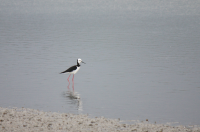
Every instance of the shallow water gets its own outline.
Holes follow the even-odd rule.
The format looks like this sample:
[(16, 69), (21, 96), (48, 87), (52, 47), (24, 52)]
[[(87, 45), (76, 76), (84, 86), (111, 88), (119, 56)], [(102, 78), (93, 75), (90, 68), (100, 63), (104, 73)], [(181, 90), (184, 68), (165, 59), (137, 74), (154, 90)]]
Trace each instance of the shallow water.
[[(104, 116), (108, 118), (119, 118), (123, 120), (148, 120), (152, 122), (166, 123), (167, 122), (178, 122), (184, 125), (192, 124), (199, 125), (200, 119), (199, 111), (200, 109), (200, 84), (199, 80), (200, 76), (200, 37), (200, 12), (198, 9), (200, 3), (197, 1), (182, 1), (172, 2), (164, 1), (159, 3), (151, 2), (128, 1), (124, 2), (119, 1), (111, 2), (88, 2), (85, 0), (86, 5), (80, 1), (75, 1), (71, 2), (67, 1), (50, 2), (45, 1), (34, 1), (34, 3), (24, 3), (22, 0), (17, 3), (10, 2), (3, 2), (1, 6), (0, 31), (0, 103), (1, 107), (23, 107), (43, 110), (48, 111), (78, 113), (88, 114), (92, 116)], [(58, 74), (76, 63), (76, 58), (80, 58), (87, 64), (82, 64), (79, 72), (75, 75), (73, 92), (72, 82), (67, 81), (68, 75)]]

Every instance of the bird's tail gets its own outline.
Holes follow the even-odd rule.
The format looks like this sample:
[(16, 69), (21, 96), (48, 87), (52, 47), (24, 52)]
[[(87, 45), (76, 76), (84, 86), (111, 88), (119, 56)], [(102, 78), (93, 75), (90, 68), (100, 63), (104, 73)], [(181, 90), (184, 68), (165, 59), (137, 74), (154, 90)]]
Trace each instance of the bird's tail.
[(67, 72), (65, 71), (61, 72), (59, 73), (61, 74)]
[(68, 69), (64, 71), (60, 73), (60, 74), (68, 72)]

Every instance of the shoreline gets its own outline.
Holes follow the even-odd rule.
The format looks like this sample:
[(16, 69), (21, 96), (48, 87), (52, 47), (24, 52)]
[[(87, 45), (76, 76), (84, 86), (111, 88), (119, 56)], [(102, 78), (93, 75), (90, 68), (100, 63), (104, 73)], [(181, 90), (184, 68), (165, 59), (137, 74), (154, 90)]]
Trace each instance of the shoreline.
[(0, 131), (2, 132), (13, 131), (27, 131), (31, 132), (40, 131), (48, 131), (65, 132), (69, 132), (73, 131), (78, 132), (89, 132), (87, 131), (99, 132), (103, 131), (104, 132), (120, 131), (133, 132), (168, 132), (200, 132), (200, 127), (198, 126), (194, 126), (190, 128), (181, 125), (179, 126), (173, 126), (162, 124), (152, 124), (148, 122), (135, 123), (131, 124), (122, 124), (120, 120), (118, 119), (108, 119), (103, 117), (99, 117), (91, 118), (86, 115), (80, 114), (82, 115), (78, 115), (67, 113), (49, 112), (45, 112), (33, 109), (25, 108), (6, 108), (0, 107)]

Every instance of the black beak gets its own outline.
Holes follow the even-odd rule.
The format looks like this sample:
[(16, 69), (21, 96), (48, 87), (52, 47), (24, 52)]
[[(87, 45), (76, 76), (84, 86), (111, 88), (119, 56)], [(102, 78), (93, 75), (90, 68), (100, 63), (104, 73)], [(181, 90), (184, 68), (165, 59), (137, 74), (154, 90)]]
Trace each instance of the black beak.
[(86, 63), (82, 61), (82, 63), (86, 64)]

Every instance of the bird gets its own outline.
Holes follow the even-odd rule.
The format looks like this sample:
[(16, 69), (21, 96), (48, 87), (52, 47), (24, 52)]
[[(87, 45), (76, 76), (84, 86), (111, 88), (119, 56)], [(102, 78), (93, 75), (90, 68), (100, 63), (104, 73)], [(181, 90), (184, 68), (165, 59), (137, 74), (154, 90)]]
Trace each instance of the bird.
[(87, 64), (84, 62), (79, 58), (78, 60), (77, 58), (77, 65), (72, 66), (66, 70), (60, 73), (60, 74), (65, 73), (69, 73), (70, 74), (67, 80), (69, 81), (70, 75), (73, 74), (72, 82), (73, 80), (74, 82), (74, 74), (76, 74), (80, 69), (81, 64), (80, 66), (81, 63)]

